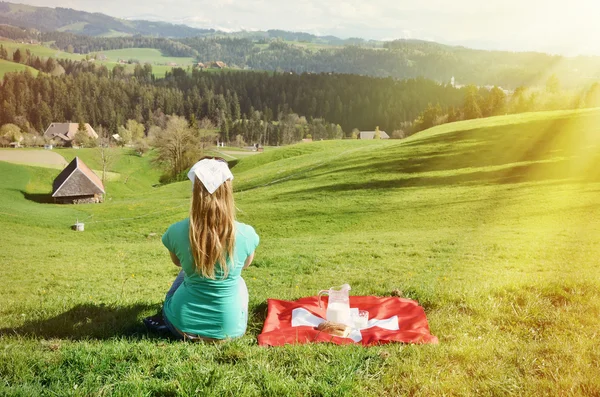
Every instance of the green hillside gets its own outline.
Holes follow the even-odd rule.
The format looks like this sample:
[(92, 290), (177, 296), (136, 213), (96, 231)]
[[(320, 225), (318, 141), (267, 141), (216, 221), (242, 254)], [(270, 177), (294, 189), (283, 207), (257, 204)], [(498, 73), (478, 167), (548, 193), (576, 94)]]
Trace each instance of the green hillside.
[(0, 23), (27, 28), (34, 28), (44, 32), (57, 30), (94, 36), (110, 35), (116, 33), (123, 35), (141, 34), (151, 36), (174, 37), (188, 37), (215, 32), (211, 29), (198, 29), (183, 25), (178, 25), (162, 22), (157, 22), (138, 20), (125, 20), (98, 13), (90, 13), (62, 7), (37, 7), (0, 1)]
[(37, 75), (38, 71), (37, 70), (25, 65), (7, 61), (0, 59), (0, 78), (1, 80), (5, 73), (14, 72), (20, 72), (25, 70), (29, 70), (33, 75)]
[[(185, 68), (190, 67), (194, 64), (194, 59), (189, 57), (171, 57), (163, 55), (160, 50), (148, 48), (132, 48), (126, 49), (105, 51), (97, 53), (102, 55), (107, 58), (97, 62), (105, 65), (110, 69), (117, 65), (119, 60), (129, 61), (130, 60), (136, 60), (142, 64), (147, 63), (152, 65), (153, 74), (158, 78), (162, 78), (167, 71), (171, 71), (175, 67)], [(127, 72), (133, 73), (134, 64), (125, 65)]]
[[(171, 57), (163, 55), (160, 50), (149, 48), (132, 48), (128, 49), (104, 51), (97, 52), (107, 58), (98, 61), (99, 64), (104, 64), (110, 69), (117, 65), (119, 60), (136, 60), (142, 63), (150, 63), (153, 67), (153, 74), (158, 77), (164, 77), (166, 71), (170, 71), (174, 66), (169, 64), (174, 63), (179, 67), (186, 68), (194, 64), (194, 59), (187, 57)], [(37, 44), (26, 44), (0, 39), (0, 44), (7, 49), (10, 58), (16, 49), (29, 50), (32, 54), (43, 58), (52, 57), (58, 59), (66, 59), (81, 60), (85, 57), (80, 54), (74, 54), (53, 49), (45, 45)], [(0, 60), (0, 78), (3, 72), (11, 71), (24, 70), (27, 66)], [(133, 73), (134, 64), (125, 64), (126, 72)], [(37, 74), (36, 70), (29, 67), (33, 74)], [(8, 63), (4, 68), (1, 63)]]
[(0, 43), (3, 47), (7, 49), (9, 58), (13, 58), (12, 57), (13, 52), (20, 48), (22, 52), (23, 51), (28, 49), (33, 54), (37, 56), (46, 58), (49, 57), (60, 59), (66, 58), (67, 59), (79, 60), (83, 59), (83, 56), (79, 54), (73, 54), (54, 49), (44, 45), (38, 44), (28, 44), (5, 40), (0, 39)]
[(194, 58), (184, 57), (165, 57), (159, 50), (148, 48), (130, 48), (132, 49), (127, 49), (104, 51), (100, 53), (105, 56), (111, 61), (115, 62), (121, 59), (126, 60), (133, 59), (137, 60), (141, 63), (160, 64), (175, 63), (181, 66), (191, 66), (194, 62)]
[[(159, 175), (148, 168), (150, 159), (125, 154), (112, 171), (124, 174), (133, 169), (131, 183), (122, 178), (106, 186), (111, 198), (101, 205), (61, 206), (41, 203), (57, 170), (0, 163), (0, 213), (0, 224), (3, 230), (1, 279), (9, 281), (0, 292), (0, 394), (57, 393), (131, 395), (564, 395), (591, 395), (600, 394), (598, 331), (600, 324), (600, 272), (598, 268), (600, 224), (600, 108), (588, 111), (536, 113), (449, 124), (425, 131), (402, 141), (325, 141), (273, 149), (239, 161), (233, 169), (239, 220), (252, 224), (262, 238), (255, 262), (244, 274), (250, 291), (251, 319), (246, 337), (221, 345), (185, 344), (157, 339), (146, 333), (140, 319), (157, 311), (176, 271), (159, 239), (170, 223), (187, 216), (191, 186), (185, 182), (154, 188)], [(310, 345), (267, 349), (255, 345), (265, 314), (267, 298), (296, 299), (347, 281), (352, 287), (351, 294), (389, 296), (393, 290), (421, 302), (439, 346), (389, 345), (371, 348)], [(86, 231), (78, 234), (68, 229), (76, 219), (84, 220)], [(91, 152), (82, 152), (92, 167), (96, 168)]]

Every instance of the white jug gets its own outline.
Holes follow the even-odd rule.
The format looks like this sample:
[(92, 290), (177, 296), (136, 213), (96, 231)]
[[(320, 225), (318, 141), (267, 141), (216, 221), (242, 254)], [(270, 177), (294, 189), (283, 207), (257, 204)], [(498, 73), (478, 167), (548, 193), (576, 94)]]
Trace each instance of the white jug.
[(350, 326), (353, 326), (350, 312), (349, 291), (351, 288), (348, 284), (344, 284), (337, 290), (333, 287), (327, 290), (321, 290), (318, 295), (319, 306), (321, 309), (321, 295), (327, 294), (329, 297), (326, 314), (326, 319), (333, 322), (340, 323)]

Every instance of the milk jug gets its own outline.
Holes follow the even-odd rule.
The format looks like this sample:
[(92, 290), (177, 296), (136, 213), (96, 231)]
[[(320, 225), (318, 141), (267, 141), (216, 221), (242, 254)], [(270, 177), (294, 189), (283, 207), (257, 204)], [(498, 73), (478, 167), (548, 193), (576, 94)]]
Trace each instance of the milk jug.
[(333, 287), (328, 290), (321, 290), (318, 295), (319, 299), (319, 307), (321, 307), (321, 295), (327, 294), (329, 297), (326, 314), (326, 319), (333, 322), (340, 323), (350, 326), (352, 326), (349, 299), (349, 293), (350, 287), (348, 284), (344, 284), (337, 290)]

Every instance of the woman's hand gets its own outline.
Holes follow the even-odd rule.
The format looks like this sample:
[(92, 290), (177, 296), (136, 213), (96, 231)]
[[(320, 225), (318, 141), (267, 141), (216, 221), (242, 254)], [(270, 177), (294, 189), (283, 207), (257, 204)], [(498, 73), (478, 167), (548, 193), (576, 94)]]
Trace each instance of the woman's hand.
[(181, 266), (180, 262), (178, 258), (173, 252), (169, 251), (170, 255), (172, 261), (176, 266), (181, 267)]
[(252, 262), (254, 258), (254, 252), (247, 257), (243, 268), (244, 269), (248, 268)]

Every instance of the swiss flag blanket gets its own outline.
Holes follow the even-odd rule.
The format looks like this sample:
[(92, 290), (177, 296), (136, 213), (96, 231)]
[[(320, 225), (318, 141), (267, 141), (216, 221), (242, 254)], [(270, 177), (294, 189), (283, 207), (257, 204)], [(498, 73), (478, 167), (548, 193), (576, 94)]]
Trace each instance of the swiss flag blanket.
[(438, 340), (430, 331), (424, 310), (413, 300), (392, 297), (350, 296), (350, 307), (369, 311), (369, 319), (367, 327), (361, 330), (354, 330), (347, 338), (335, 336), (322, 332), (315, 328), (324, 321), (327, 304), (327, 297), (322, 297), (322, 305), (320, 309), (317, 296), (304, 298), (294, 301), (288, 301), (268, 299), (268, 312), (262, 332), (258, 337), (258, 343), (262, 346), (279, 346), (287, 344), (299, 344), (321, 342), (329, 342), (342, 345), (347, 344), (360, 343), (365, 346), (393, 342), (423, 344), (427, 343), (436, 344)]

